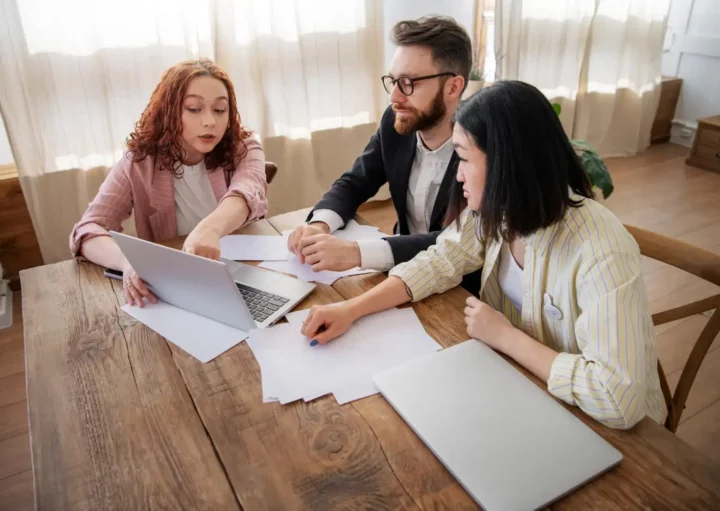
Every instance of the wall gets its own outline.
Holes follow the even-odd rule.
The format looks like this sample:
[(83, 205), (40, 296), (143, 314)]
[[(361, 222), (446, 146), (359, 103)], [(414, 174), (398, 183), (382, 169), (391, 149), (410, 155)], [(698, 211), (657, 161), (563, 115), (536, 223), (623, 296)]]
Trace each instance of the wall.
[(386, 72), (389, 68), (395, 50), (395, 46), (390, 41), (389, 35), (394, 24), (402, 20), (415, 19), (425, 15), (435, 14), (451, 16), (468, 31), (472, 38), (476, 0), (471, 0), (386, 0), (383, 4), (384, 28), (384, 47)]
[(4, 123), (2, 118), (0, 115), (0, 167), (13, 163), (14, 161), (5, 129)]
[(676, 111), (671, 141), (679, 144), (691, 146), (698, 118), (720, 115), (720, 5), (718, 0), (673, 0), (669, 16), (665, 49), (669, 50), (663, 55), (662, 70), (664, 75), (681, 77), (683, 81), (680, 98)]

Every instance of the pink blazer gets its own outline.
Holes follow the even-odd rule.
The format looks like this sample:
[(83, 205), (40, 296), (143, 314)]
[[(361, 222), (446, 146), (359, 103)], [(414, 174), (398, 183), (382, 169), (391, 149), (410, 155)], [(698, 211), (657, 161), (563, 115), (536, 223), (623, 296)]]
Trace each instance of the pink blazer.
[[(80, 247), (83, 242), (97, 236), (107, 236), (109, 230), (122, 231), (121, 223), (129, 217), (134, 210), (136, 231), (139, 238), (159, 243), (177, 235), (176, 217), (174, 197), (174, 175), (169, 171), (156, 171), (153, 158), (148, 157), (139, 162), (134, 162), (124, 153), (122, 158), (111, 170), (81, 219), (74, 227), (70, 235), (70, 248), (74, 257), (80, 256)], [(249, 138), (244, 141), (248, 151), (237, 167), (228, 186), (223, 169), (218, 169), (208, 172), (210, 183), (219, 204), (226, 197), (239, 196), (245, 199), (250, 211), (246, 224), (266, 215), (268, 205), (266, 197), (267, 184), (265, 172), (265, 156), (261, 144), (255, 139)]]

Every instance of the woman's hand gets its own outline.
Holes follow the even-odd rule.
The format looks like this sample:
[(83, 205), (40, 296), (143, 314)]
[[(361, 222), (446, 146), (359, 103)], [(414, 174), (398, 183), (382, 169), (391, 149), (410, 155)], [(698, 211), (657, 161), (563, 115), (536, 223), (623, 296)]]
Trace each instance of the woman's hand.
[(468, 334), (470, 337), (481, 341), (497, 351), (506, 353), (507, 348), (507, 344), (513, 337), (512, 333), (516, 330), (510, 321), (501, 313), (497, 311), (487, 304), (472, 296), (466, 300), (467, 306), (464, 311)]
[(312, 307), (307, 318), (303, 323), (301, 333), (311, 339), (311, 346), (318, 344), (324, 344), (348, 331), (356, 319), (349, 305), (346, 303), (340, 305), (318, 306)]
[(128, 262), (123, 267), (123, 290), (128, 304), (132, 306), (136, 305), (140, 307), (144, 307), (144, 302), (143, 297), (148, 299), (153, 304), (157, 303), (157, 299), (147, 287)]
[(204, 222), (200, 222), (187, 237), (183, 246), (183, 251), (192, 254), (214, 260), (220, 259), (220, 235), (217, 230), (209, 226)]

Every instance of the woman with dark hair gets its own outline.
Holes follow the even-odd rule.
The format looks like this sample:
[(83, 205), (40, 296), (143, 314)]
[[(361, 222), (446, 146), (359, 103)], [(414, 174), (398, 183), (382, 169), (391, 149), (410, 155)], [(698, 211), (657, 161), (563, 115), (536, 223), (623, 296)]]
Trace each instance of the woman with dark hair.
[(233, 86), (227, 74), (208, 58), (181, 62), (165, 71), (127, 142), (127, 151), (111, 170), (97, 194), (70, 235), (71, 254), (110, 268), (123, 271), (123, 286), (128, 303), (143, 306), (143, 297), (155, 302), (155, 298), (134, 271), (108, 232), (122, 230), (121, 224), (133, 213), (138, 238), (158, 242), (180, 235), (188, 235), (183, 248), (187, 252), (214, 259), (220, 256), (219, 240), (223, 236), (264, 215), (267, 211), (265, 166), (265, 157), (261, 145), (242, 127)]
[(468, 334), (510, 357), (547, 383), (550, 393), (613, 428), (630, 428), (646, 415), (660, 423), (665, 409), (657, 371), (656, 343), (640, 268), (640, 254), (636, 242), (612, 213), (593, 200), (589, 178), (573, 150), (550, 103), (535, 87), (518, 81), (504, 81), (481, 90), (462, 104), (456, 112), (453, 141), (460, 160), (457, 177), (464, 199), (454, 198), (454, 219), (433, 245), (410, 261), (395, 267), (386, 281), (362, 295), (337, 306), (314, 307), (302, 329), (313, 345), (330, 341), (347, 330), (360, 317), (456, 287), (463, 275), (483, 267), (480, 298), (468, 297), (465, 318)]

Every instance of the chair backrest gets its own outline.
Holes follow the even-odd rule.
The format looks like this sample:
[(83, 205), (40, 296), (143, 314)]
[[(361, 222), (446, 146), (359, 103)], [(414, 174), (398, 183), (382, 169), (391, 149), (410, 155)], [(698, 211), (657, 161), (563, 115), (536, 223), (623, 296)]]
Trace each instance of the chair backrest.
[[(652, 315), (654, 326), (660, 325), (713, 310), (708, 322), (695, 343), (683, 369), (674, 394), (670, 390), (665, 374), (659, 361), (658, 366), (660, 380), (668, 411), (665, 427), (672, 432), (676, 431), (690, 391), (702, 362), (715, 338), (720, 331), (720, 294), (691, 303)], [(676, 267), (719, 286), (720, 286), (720, 256), (677, 240), (639, 228), (626, 225), (626, 227), (636, 240), (643, 255)]]
[(265, 165), (265, 171), (266, 175), (267, 183), (270, 184), (274, 178), (278, 170), (278, 166), (274, 163), (270, 162), (266, 162)]

